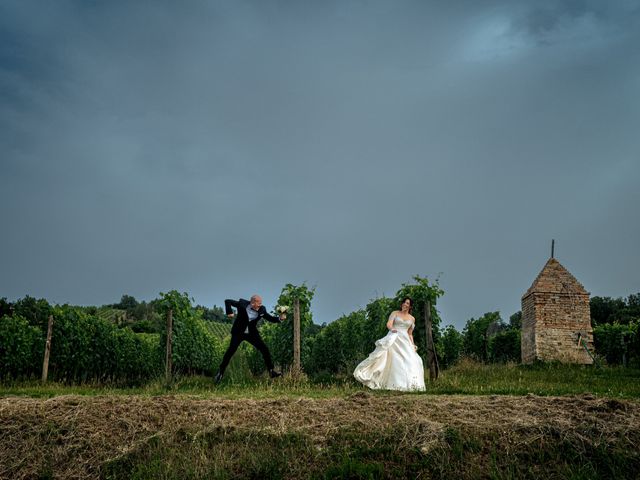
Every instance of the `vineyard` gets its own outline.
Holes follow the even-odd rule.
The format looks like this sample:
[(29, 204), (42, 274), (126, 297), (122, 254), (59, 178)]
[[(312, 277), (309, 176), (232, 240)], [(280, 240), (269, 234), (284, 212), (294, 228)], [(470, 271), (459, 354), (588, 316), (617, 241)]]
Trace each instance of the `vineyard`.
[(231, 330), (231, 324), (227, 324), (211, 322), (208, 322), (206, 325), (207, 328), (213, 335), (221, 340), (225, 339), (230, 334)]
[[(55, 305), (28, 297), (12, 305), (0, 298), (0, 380), (41, 378), (49, 317), (53, 320), (51, 348), (48, 371), (49, 380), (68, 382), (103, 382), (125, 384), (137, 384), (152, 381), (163, 375), (165, 367), (168, 311), (173, 311), (172, 342), (172, 374), (213, 374), (228, 344), (231, 324), (221, 309), (195, 306), (187, 294), (171, 291), (148, 303), (140, 303), (125, 295), (119, 304), (96, 307), (80, 307)], [(386, 333), (385, 323), (389, 313), (397, 307), (400, 298), (407, 295), (417, 299), (413, 315), (420, 320), (425, 316), (425, 305), (430, 305), (430, 315), (437, 358), (442, 369), (453, 366), (464, 356), (491, 363), (518, 362), (520, 358), (520, 312), (511, 316), (508, 324), (503, 323), (499, 312), (490, 312), (476, 319), (470, 319), (462, 333), (450, 326), (443, 330), (436, 302), (442, 292), (437, 285), (416, 276), (415, 283), (402, 285), (393, 298), (380, 298), (373, 300), (363, 308), (345, 315), (326, 325), (314, 324), (311, 303), (314, 292), (305, 286), (284, 288), (277, 304), (292, 306), (294, 299), (291, 292), (301, 299), (301, 365), (305, 373), (318, 381), (349, 377), (355, 366), (367, 356), (376, 340)], [(638, 297), (632, 295), (627, 302), (607, 302), (595, 296), (592, 303), (596, 365), (615, 365), (640, 366), (640, 311)], [(285, 371), (293, 365), (293, 330), (292, 321), (279, 324), (265, 324), (260, 327), (262, 336), (279, 368)], [(233, 368), (238, 370), (237, 376), (258, 375), (265, 371), (262, 356), (254, 349), (244, 344), (239, 352), (240, 361), (234, 362), (230, 375), (234, 378)], [(427, 347), (424, 323), (418, 320), (414, 334), (419, 353), (427, 363)]]

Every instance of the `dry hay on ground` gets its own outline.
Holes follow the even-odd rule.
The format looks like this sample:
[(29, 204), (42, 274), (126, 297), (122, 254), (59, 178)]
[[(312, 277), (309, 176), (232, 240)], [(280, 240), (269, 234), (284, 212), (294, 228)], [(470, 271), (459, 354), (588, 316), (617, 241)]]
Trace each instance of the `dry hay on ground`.
[(385, 431), (391, 426), (404, 430), (400, 447), (417, 447), (426, 453), (441, 443), (446, 428), (455, 428), (481, 435), (488, 433), (505, 436), (504, 448), (520, 448), (551, 429), (586, 442), (615, 442), (621, 439), (638, 438), (640, 430), (640, 402), (583, 396), (571, 397), (454, 396), (410, 395), (401, 394), (373, 395), (363, 391), (344, 398), (314, 399), (310, 398), (244, 399), (205, 399), (186, 396), (102, 396), (88, 397), (73, 395), (42, 399), (15, 397), (0, 398), (0, 478), (30, 478), (47, 469), (57, 478), (97, 478), (104, 463), (123, 456), (155, 437), (187, 432), (192, 438), (217, 431), (258, 432), (271, 434), (300, 433), (311, 439), (318, 450), (322, 450), (335, 433), (346, 428), (366, 434)]

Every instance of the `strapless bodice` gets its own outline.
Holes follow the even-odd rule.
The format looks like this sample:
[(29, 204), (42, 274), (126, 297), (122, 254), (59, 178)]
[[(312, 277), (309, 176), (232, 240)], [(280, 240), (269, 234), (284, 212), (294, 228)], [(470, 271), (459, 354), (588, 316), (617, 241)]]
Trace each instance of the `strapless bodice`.
[(413, 324), (414, 323), (410, 320), (405, 320), (400, 317), (396, 315), (393, 322), (393, 327), (398, 330), (408, 330)]

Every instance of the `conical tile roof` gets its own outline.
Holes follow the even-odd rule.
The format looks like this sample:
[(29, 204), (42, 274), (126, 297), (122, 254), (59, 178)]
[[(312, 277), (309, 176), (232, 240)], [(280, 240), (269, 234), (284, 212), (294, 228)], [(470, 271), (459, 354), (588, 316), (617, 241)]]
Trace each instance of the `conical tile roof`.
[(534, 293), (548, 293), (571, 294), (588, 294), (583, 285), (563, 266), (554, 258), (550, 258), (536, 278), (531, 286), (523, 296), (523, 299)]

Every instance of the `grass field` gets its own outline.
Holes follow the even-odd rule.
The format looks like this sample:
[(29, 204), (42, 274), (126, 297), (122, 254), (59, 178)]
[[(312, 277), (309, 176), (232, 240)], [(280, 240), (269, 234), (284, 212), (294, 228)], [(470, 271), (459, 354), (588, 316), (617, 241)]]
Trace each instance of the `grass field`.
[(40, 385), (34, 381), (0, 385), (0, 478), (153, 478), (176, 479), (205, 478), (527, 478), (640, 478), (640, 370), (549, 365), (526, 367), (511, 365), (481, 365), (464, 361), (428, 385), (428, 393), (371, 392), (348, 379), (330, 379), (323, 384), (289, 378), (276, 379), (231, 376), (218, 388), (209, 377), (180, 377), (168, 388), (160, 381), (133, 388), (115, 388), (93, 385)]
[[(458, 365), (443, 371), (436, 382), (428, 382), (426, 394), (499, 395), (523, 395), (554, 396), (587, 394), (615, 398), (640, 399), (640, 369), (549, 364), (526, 366), (511, 364), (483, 364), (462, 360)], [(286, 377), (273, 382), (265, 376), (252, 377), (242, 355), (236, 355), (232, 360), (224, 381), (219, 387), (215, 387), (211, 378), (199, 376), (177, 377), (171, 386), (167, 387), (163, 380), (152, 381), (145, 385), (125, 388), (116, 386), (85, 384), (80, 385), (42, 384), (36, 381), (0, 383), (0, 396), (15, 395), (38, 397), (49, 397), (68, 394), (85, 395), (146, 395), (183, 394), (229, 398), (269, 398), (283, 396), (294, 397), (302, 395), (318, 398), (346, 396), (366, 389), (350, 377), (321, 376), (314, 380), (294, 381)], [(384, 392), (371, 392), (376, 396)]]

